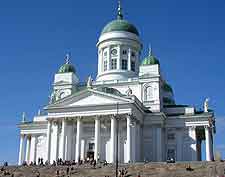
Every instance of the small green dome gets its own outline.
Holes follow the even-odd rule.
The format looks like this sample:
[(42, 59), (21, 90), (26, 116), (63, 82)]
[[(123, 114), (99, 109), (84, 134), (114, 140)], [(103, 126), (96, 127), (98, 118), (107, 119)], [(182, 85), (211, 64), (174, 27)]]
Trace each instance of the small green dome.
[(58, 73), (68, 73), (73, 72), (71, 73), (76, 73), (75, 67), (71, 64), (70, 63), (70, 58), (71, 58), (70, 54), (66, 54), (65, 59), (65, 64), (62, 65), (58, 71)]
[(172, 88), (168, 83), (164, 83), (163, 85), (163, 89), (164, 91), (173, 93), (173, 89)]
[(152, 55), (147, 57), (142, 61), (142, 65), (149, 65), (160, 64), (159, 61), (155, 56)]
[(139, 33), (136, 27), (127, 21), (122, 19), (118, 19), (114, 20), (107, 24), (103, 29), (101, 33), (102, 34), (114, 31), (123, 31), (133, 33), (139, 36)]
[(58, 71), (58, 73), (67, 73), (71, 72), (75, 73), (76, 71), (73, 65), (69, 64), (66, 64), (62, 65)]

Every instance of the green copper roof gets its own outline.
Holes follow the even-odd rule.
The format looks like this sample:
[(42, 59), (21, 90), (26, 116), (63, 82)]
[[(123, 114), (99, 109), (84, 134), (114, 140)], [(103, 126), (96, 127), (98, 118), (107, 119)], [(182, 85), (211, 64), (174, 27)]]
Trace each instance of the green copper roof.
[(158, 59), (154, 56), (152, 52), (152, 48), (150, 46), (149, 51), (149, 55), (143, 60), (141, 65), (153, 65), (158, 64), (159, 65), (160, 64)]
[(173, 93), (173, 89), (172, 88), (168, 83), (164, 83), (163, 86), (163, 90), (169, 92)]
[(163, 97), (163, 103), (169, 105), (175, 105), (175, 101), (172, 99), (167, 97)]
[(69, 64), (65, 64), (61, 66), (58, 72), (59, 73), (67, 73), (71, 72), (75, 73), (76, 71), (73, 65)]
[(58, 71), (58, 73), (68, 73), (73, 72), (71, 73), (76, 73), (75, 67), (71, 64), (70, 63), (70, 56), (71, 58), (70, 54), (66, 54), (65, 60), (65, 64), (62, 65)]
[(104, 27), (101, 34), (102, 34), (114, 31), (123, 31), (133, 33), (139, 36), (139, 33), (137, 29), (134, 25), (123, 19), (123, 17), (121, 3), (122, 2), (118, 1), (117, 18), (117, 19), (110, 22)]
[(136, 27), (127, 21), (122, 19), (118, 19), (114, 20), (107, 24), (103, 29), (101, 34), (102, 34), (114, 31), (123, 31), (133, 33), (139, 36), (139, 33)]
[(154, 56), (150, 56), (146, 57), (142, 62), (142, 65), (149, 65), (160, 64), (158, 59)]

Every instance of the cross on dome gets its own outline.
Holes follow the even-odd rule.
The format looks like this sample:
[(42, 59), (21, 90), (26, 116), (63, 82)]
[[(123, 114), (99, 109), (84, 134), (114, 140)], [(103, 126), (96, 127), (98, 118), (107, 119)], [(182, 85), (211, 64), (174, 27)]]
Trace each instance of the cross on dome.
[(117, 15), (117, 19), (122, 20), (123, 18), (122, 9), (121, 4), (121, 0), (118, 0), (118, 8)]
[(67, 53), (65, 57), (65, 61), (67, 65), (68, 64), (70, 63), (71, 54), (69, 53)]
[(153, 56), (152, 47), (151, 43), (150, 45), (149, 43), (149, 56)]

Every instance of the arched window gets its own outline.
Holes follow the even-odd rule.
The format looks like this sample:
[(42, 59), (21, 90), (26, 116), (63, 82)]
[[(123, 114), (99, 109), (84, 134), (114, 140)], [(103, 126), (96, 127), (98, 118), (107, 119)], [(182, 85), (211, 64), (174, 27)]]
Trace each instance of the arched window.
[(144, 93), (144, 101), (149, 101), (153, 99), (153, 88), (150, 86), (149, 86), (145, 88)]

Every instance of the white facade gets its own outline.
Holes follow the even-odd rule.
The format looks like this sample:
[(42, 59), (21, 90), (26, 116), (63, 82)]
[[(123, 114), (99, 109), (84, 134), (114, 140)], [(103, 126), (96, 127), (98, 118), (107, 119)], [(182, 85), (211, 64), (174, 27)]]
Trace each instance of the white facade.
[(64, 160), (83, 160), (88, 157), (91, 157), (98, 161), (105, 160), (110, 163), (115, 163), (117, 154), (120, 163), (151, 161), (165, 161), (172, 158), (178, 161), (194, 161), (201, 160), (201, 142), (206, 140), (206, 160), (209, 161), (213, 160), (213, 135), (215, 131), (215, 122), (214, 113), (208, 110), (203, 112), (199, 112), (193, 107), (175, 104), (174, 99), (174, 94), (170, 87), (163, 78), (160, 72), (160, 65), (156, 63), (152, 64), (139, 64), (142, 47), (142, 43), (138, 35), (133, 32), (121, 31), (110, 31), (101, 35), (97, 44), (98, 52), (98, 72), (96, 82), (89, 79), (87, 86), (81, 85), (75, 71), (71, 71), (67, 68), (61, 72), (55, 74), (52, 96), (49, 105), (44, 108), (46, 114), (35, 116), (32, 122), (22, 122), (19, 126), (20, 130), (19, 165), (24, 161), (31, 162), (37, 161), (38, 157), (51, 162), (60, 158)]

